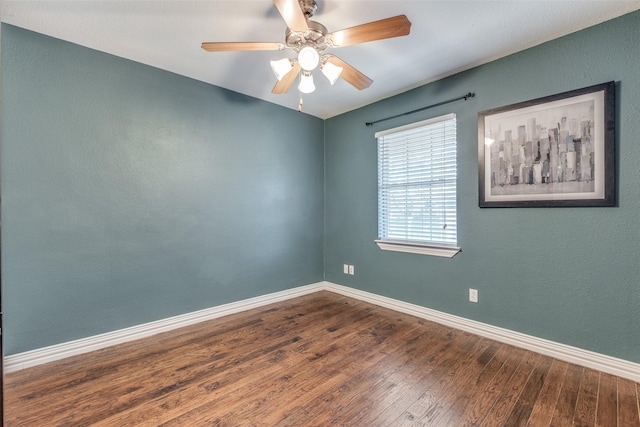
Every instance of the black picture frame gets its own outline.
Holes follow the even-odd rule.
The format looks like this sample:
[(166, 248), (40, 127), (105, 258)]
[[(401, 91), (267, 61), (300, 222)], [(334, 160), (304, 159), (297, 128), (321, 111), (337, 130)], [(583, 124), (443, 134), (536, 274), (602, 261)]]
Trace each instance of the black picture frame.
[(615, 81), (479, 112), (478, 117), (478, 151), (479, 207), (605, 207), (616, 206), (615, 115)]

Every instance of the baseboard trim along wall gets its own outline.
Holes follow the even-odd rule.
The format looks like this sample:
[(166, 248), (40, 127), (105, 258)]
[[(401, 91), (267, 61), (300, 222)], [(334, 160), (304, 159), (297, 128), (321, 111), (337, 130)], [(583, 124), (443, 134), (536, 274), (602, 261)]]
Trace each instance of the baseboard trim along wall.
[(324, 283), (317, 283), (287, 290), (209, 308), (127, 328), (29, 351), (12, 355), (4, 356), (4, 371), (8, 373), (96, 350), (150, 336), (182, 327), (259, 307), (319, 291), (324, 289)]
[(336, 293), (408, 314), (515, 346), (523, 348), (571, 363), (591, 368), (638, 382), (640, 382), (640, 364), (509, 330), (371, 293), (328, 282), (321, 282), (194, 312), (108, 333), (8, 356), (4, 360), (5, 372), (11, 372), (148, 336), (204, 321), (312, 293), (324, 290)]
[(405, 302), (363, 291), (331, 283), (325, 283), (324, 289), (343, 295), (381, 306), (475, 334), (518, 347), (526, 349), (564, 361), (604, 372), (635, 381), (640, 383), (640, 364), (536, 337), (453, 315)]

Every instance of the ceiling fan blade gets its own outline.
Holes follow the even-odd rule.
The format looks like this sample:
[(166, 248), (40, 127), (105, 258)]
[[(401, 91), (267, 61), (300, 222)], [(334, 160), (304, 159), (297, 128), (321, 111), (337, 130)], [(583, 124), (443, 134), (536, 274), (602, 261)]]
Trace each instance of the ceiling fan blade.
[(211, 52), (236, 51), (258, 51), (281, 50), (285, 50), (285, 44), (274, 42), (205, 42), (200, 45), (205, 50)]
[(401, 15), (393, 17), (333, 32), (326, 36), (329, 44), (334, 47), (348, 46), (356, 44), (408, 35), (410, 32), (411, 23), (405, 15)]
[(327, 61), (331, 63), (344, 69), (340, 75), (341, 78), (359, 90), (362, 90), (369, 87), (374, 81), (353, 67), (336, 56), (330, 55)]
[(280, 80), (276, 84), (272, 90), (272, 94), (283, 94), (287, 93), (290, 88), (295, 81), (301, 69), (300, 64), (296, 61), (294, 64), (292, 69)]
[(274, 3), (288, 27), (295, 32), (303, 32), (307, 31), (308, 27), (307, 21), (305, 15), (300, 6), (298, 0), (273, 0)]

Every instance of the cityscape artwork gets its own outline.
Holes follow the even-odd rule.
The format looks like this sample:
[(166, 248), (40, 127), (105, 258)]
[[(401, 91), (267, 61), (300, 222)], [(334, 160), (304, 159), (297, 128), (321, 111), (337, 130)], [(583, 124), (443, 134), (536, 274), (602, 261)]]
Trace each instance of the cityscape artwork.
[(604, 84), (479, 113), (479, 167), (480, 207), (573, 206), (610, 206), (615, 204), (614, 163), (614, 82)]

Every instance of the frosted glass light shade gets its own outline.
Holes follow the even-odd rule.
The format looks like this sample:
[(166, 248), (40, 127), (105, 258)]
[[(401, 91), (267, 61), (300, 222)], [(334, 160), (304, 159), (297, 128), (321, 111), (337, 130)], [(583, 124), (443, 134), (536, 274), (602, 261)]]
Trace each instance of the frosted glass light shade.
[(298, 61), (302, 69), (308, 71), (312, 71), (318, 66), (319, 62), (319, 56), (318, 52), (313, 48), (308, 46), (301, 49), (298, 55)]
[(321, 68), (322, 73), (327, 77), (332, 86), (341, 74), (344, 68), (335, 65), (327, 61)]
[(271, 67), (276, 77), (279, 81), (292, 69), (292, 65), (290, 60), (287, 58), (276, 61), (270, 61)]
[(303, 72), (301, 75), (300, 83), (298, 87), (298, 89), (301, 93), (305, 93), (306, 94), (311, 93), (315, 91), (315, 86), (313, 80), (313, 78), (310, 72)]

